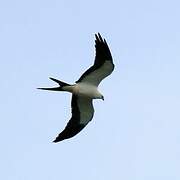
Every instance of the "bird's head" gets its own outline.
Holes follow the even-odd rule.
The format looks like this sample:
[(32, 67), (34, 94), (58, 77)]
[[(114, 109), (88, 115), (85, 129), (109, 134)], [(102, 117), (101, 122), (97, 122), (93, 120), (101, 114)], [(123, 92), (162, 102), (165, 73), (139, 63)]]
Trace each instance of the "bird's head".
[(97, 90), (95, 97), (95, 99), (102, 99), (104, 102), (104, 96), (98, 91)]
[(99, 93), (96, 97), (95, 99), (100, 99), (104, 101), (104, 96), (103, 95)]
[(104, 96), (102, 94), (100, 100), (101, 98), (104, 102)]

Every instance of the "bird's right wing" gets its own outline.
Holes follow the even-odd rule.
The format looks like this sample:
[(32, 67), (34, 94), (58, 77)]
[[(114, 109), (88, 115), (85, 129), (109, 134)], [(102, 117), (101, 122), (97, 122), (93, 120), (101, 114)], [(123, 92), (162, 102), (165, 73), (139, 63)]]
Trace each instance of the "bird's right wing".
[(82, 130), (88, 123), (88, 122), (92, 120), (94, 112), (93, 104), (92, 103), (92, 99), (83, 97), (82, 96), (72, 95), (71, 107), (72, 109), (72, 116), (70, 120), (67, 124), (65, 128), (56, 138), (53, 142), (58, 142), (63, 140), (66, 139), (70, 138), (74, 136)]
[(99, 33), (94, 36), (96, 37), (95, 44), (96, 54), (94, 64), (86, 71), (85, 71), (76, 83), (82, 82), (94, 85), (94, 86), (98, 86), (101, 81), (105, 78), (111, 74), (114, 69), (114, 66), (112, 56), (109, 48), (107, 42), (106, 44), (106, 40), (102, 38), (100, 34)]

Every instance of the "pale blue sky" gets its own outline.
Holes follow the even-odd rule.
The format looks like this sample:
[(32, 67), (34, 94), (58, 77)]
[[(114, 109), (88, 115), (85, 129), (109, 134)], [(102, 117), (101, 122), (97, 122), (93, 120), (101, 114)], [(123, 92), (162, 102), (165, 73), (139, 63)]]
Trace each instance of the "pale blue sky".
[[(109, 1), (101, 0), (97, 1), (93, 0), (89, 1), (78, 0), (74, 1), (66, 0), (61, 1), (35, 0), (28, 1), (18, 0), (0, 1), (0, 62), (1, 92), (0, 97), (1, 101), (0, 136), (1, 141), (0, 158), (0, 179), (7, 180), (58, 180), (62, 179), (73, 180), (107, 180), (111, 179), (124, 180), (180, 180), (180, 174), (180, 71), (180, 2), (176, 0), (167, 1), (161, 0), (144, 1), (140, 0), (135, 1), (131, 0), (123, 1), (113, 0)], [(106, 98), (104, 102), (97, 100), (94, 104), (96, 110), (94, 118), (83, 131), (73, 138), (56, 144), (51, 143), (60, 131), (64, 128), (70, 117), (70, 94), (64, 93), (47, 92), (36, 90), (36, 87), (50, 87), (55, 84), (47, 78), (51, 76), (72, 83), (94, 62), (94, 35), (97, 31), (101, 33), (106, 39), (111, 49), (116, 67), (114, 73), (101, 84), (100, 88)]]

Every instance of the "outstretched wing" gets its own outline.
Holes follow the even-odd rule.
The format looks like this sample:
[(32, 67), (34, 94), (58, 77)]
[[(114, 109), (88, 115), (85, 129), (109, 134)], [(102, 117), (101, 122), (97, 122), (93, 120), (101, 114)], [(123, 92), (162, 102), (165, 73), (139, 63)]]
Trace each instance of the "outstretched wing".
[(94, 112), (93, 104), (92, 103), (92, 99), (88, 98), (81, 97), (76, 95), (72, 95), (71, 105), (72, 111), (72, 116), (70, 120), (67, 124), (65, 128), (56, 138), (53, 142), (58, 142), (72, 137), (79, 133), (89, 122), (90, 121), (92, 120)]
[(106, 77), (111, 74), (114, 68), (114, 66), (112, 56), (109, 48), (107, 44), (105, 38), (104, 41), (99, 33), (97, 34), (95, 34), (96, 39), (95, 41), (95, 45), (96, 53), (94, 65), (90, 67), (87, 71), (82, 74), (82, 75), (76, 83), (81, 82), (85, 82), (93, 85), (98, 86), (101, 81)]

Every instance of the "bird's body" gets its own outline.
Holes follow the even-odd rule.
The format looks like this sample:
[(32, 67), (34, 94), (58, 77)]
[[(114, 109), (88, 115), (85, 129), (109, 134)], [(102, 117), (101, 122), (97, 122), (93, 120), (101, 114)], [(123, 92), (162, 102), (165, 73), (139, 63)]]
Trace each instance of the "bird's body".
[(79, 79), (74, 85), (71, 85), (53, 78), (49, 78), (59, 84), (59, 87), (49, 88), (37, 88), (39, 89), (57, 91), (66, 91), (72, 93), (72, 99), (71, 104), (72, 112), (72, 116), (70, 120), (67, 124), (65, 128), (58, 136), (53, 142), (57, 142), (70, 138), (74, 136), (78, 133), (92, 120), (94, 113), (93, 102), (92, 104), (93, 99), (100, 99), (104, 100), (104, 96), (99, 92), (98, 87), (98, 86), (102, 80), (106, 77), (111, 74), (114, 69), (114, 66), (110, 50), (105, 40), (104, 41), (99, 33), (96, 36), (95, 44), (96, 50), (96, 55), (94, 65), (90, 67), (87, 71), (85, 71)]
[(97, 87), (91, 84), (85, 83), (77, 83), (74, 85), (66, 86), (62, 87), (62, 90), (72, 93), (76, 95), (81, 96), (85, 98), (98, 99), (102, 99), (103, 95), (99, 92)]

